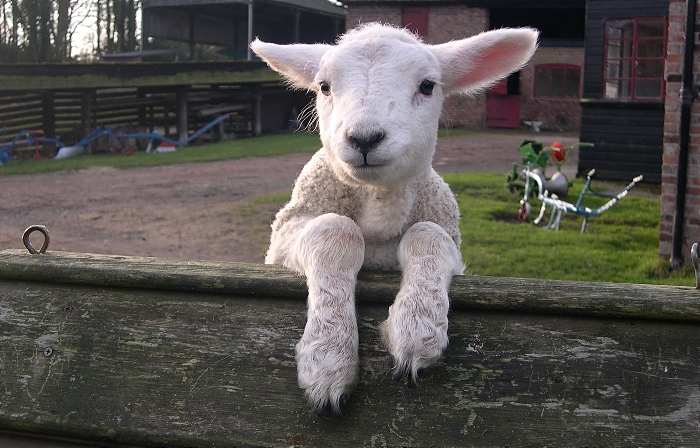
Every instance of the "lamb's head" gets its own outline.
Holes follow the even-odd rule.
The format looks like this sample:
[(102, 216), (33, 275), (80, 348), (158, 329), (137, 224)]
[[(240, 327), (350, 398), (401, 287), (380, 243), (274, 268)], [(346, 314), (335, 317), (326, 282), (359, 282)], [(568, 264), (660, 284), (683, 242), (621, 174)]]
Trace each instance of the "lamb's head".
[(457, 93), (471, 93), (482, 89), (523, 66), (535, 51), (538, 33), (530, 29), (504, 29), (486, 32), (470, 38), (438, 45), (427, 45), (408, 31), (380, 24), (367, 24), (340, 37), (337, 45), (311, 44), (276, 45), (255, 40), (250, 47), (273, 68), (283, 74), (293, 86), (317, 92), (316, 105), (321, 139), (336, 173), (346, 182), (367, 183), (378, 186), (396, 185), (425, 172), (430, 167), (437, 137), (437, 130), (444, 96)]

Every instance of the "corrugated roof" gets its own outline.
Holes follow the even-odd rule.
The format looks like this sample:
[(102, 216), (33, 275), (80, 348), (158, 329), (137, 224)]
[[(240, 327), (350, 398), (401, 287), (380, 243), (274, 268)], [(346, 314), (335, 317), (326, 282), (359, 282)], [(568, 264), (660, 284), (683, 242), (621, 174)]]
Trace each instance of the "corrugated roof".
[[(345, 11), (343, 7), (331, 2), (327, 0), (252, 0), (253, 4), (261, 2), (264, 3), (276, 3), (296, 8), (303, 9), (320, 13), (340, 16), (344, 16)], [(248, 4), (250, 0), (143, 0), (143, 9), (166, 7), (183, 7), (194, 6), (201, 7), (213, 5), (219, 6), (229, 4)]]
[(585, 8), (586, 0), (342, 0), (342, 3), (350, 5), (355, 4), (454, 4), (460, 4), (471, 7), (504, 8)]

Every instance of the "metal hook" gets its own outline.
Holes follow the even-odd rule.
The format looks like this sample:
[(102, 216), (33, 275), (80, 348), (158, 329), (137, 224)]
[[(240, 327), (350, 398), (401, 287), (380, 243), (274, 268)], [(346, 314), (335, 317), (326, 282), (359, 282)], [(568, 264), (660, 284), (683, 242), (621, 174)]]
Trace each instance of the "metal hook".
[(700, 262), (698, 259), (698, 250), (699, 246), (698, 243), (694, 243), (691, 249), (691, 258), (693, 266), (695, 271), (696, 283), (696, 289), (700, 289)]
[[(48, 229), (42, 225), (32, 225), (25, 230), (23, 234), (23, 242), (28, 251), (32, 254), (44, 254), (48, 247), (50, 242)], [(38, 231), (44, 235), (44, 241), (40, 249), (37, 251), (31, 243), (29, 237), (34, 231)]]

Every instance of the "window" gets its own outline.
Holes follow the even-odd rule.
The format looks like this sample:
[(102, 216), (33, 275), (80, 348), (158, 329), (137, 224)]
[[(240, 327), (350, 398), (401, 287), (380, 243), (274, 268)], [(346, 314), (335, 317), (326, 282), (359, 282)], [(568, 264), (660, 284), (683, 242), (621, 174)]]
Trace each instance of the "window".
[(633, 19), (608, 20), (605, 24), (605, 35), (604, 94), (604, 98), (619, 99), (663, 99), (664, 93), (664, 62), (666, 39), (666, 18), (638, 18)]
[(428, 33), (428, 7), (418, 6), (420, 7), (403, 7), (402, 16), (402, 25), (403, 27), (420, 36), (426, 37)]
[(579, 98), (580, 86), (580, 76), (581, 70), (579, 66), (571, 65), (539, 65), (535, 67), (533, 96), (537, 98), (567, 98), (574, 99)]

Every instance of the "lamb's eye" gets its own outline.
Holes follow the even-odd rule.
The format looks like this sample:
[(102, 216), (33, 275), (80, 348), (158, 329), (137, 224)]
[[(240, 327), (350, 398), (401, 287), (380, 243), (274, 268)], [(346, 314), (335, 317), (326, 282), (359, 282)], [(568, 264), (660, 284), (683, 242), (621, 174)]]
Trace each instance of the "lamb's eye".
[(331, 94), (330, 93), (331, 87), (329, 83), (325, 81), (324, 81), (320, 83), (320, 89), (323, 94), (323, 95), (327, 96)]
[(428, 96), (432, 94), (435, 83), (432, 81), (426, 79), (422, 81), (419, 87), (419, 90), (421, 94)]

